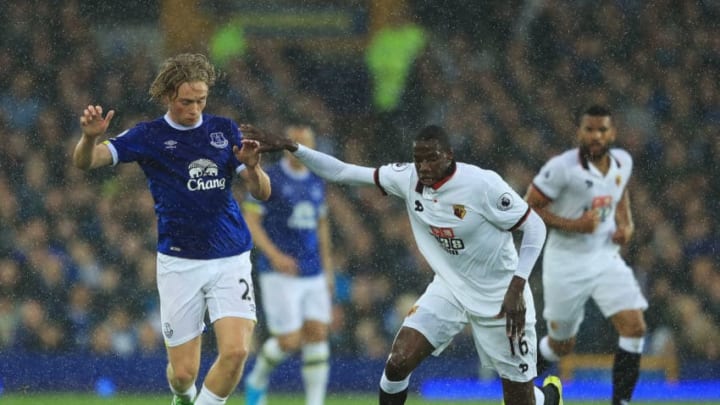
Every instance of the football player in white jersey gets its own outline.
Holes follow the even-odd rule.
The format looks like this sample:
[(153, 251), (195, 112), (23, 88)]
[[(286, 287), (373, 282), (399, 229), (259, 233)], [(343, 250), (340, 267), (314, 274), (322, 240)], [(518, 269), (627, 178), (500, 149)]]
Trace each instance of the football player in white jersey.
[[(404, 404), (407, 396), (410, 374), (430, 354), (438, 355), (465, 326), (471, 326), (477, 351), (483, 366), (494, 369), (501, 376), (505, 403), (510, 404), (558, 404), (561, 400), (561, 388), (557, 377), (550, 377), (541, 389), (534, 385), (536, 357), (535, 313), (533, 299), (526, 281), (540, 253), (547, 231), (541, 219), (513, 189), (495, 172), (455, 161), (447, 135), (439, 126), (427, 126), (416, 135), (412, 150), (414, 163), (394, 163), (375, 168), (356, 166), (298, 144), (287, 138), (280, 138), (248, 126), (241, 126), (246, 137), (260, 141), (260, 150), (289, 150), (313, 172), (330, 181), (358, 185), (376, 185), (384, 195), (389, 194), (403, 198), (417, 246), (434, 271), (435, 277), (408, 315), (396, 336), (380, 382), (379, 403), (383, 405)], [(513, 241), (512, 231), (523, 230), (523, 236), (518, 254)]]
[[(250, 260), (251, 235), (232, 193), (232, 181), (238, 173), (242, 175), (251, 194), (257, 199), (266, 200), (270, 194), (270, 180), (262, 169), (256, 141), (243, 140), (236, 124), (230, 119), (204, 113), (209, 91), (215, 80), (215, 70), (205, 56), (197, 54), (181, 54), (166, 60), (150, 89), (151, 97), (167, 107), (167, 114), (152, 121), (141, 123), (113, 138), (98, 144), (115, 113), (111, 109), (105, 116), (100, 105), (89, 105), (80, 118), (82, 135), (75, 148), (73, 162), (76, 167), (85, 170), (121, 163), (137, 162), (146, 175), (153, 198), (158, 222), (157, 277), (162, 325), (168, 356), (167, 376), (175, 405), (195, 404), (200, 405), (223, 404), (238, 384), (247, 357), (256, 319)], [(201, 341), (206, 310), (217, 338), (218, 357), (205, 377), (199, 395), (195, 383), (200, 367)]]
[(643, 312), (648, 305), (630, 268), (619, 254), (620, 246), (630, 241), (634, 229), (627, 187), (633, 164), (632, 158), (624, 149), (610, 147), (617, 136), (609, 108), (595, 105), (586, 109), (580, 118), (577, 130), (579, 146), (552, 158), (540, 169), (526, 195), (526, 199), (550, 228), (543, 259), (544, 315), (548, 328), (548, 336), (541, 338), (539, 351), (545, 360), (554, 361), (572, 352), (584, 314), (585, 303), (592, 298), (605, 316), (610, 320), (620, 336), (612, 373), (614, 405), (629, 402), (639, 376), (640, 360), (646, 327)]

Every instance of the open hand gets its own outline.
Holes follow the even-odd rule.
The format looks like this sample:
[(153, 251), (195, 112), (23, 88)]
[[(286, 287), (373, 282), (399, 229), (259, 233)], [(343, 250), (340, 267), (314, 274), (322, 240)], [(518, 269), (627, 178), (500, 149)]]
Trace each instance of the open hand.
[(236, 145), (233, 146), (233, 152), (236, 158), (245, 165), (250, 168), (257, 166), (260, 161), (259, 143), (257, 141), (248, 139), (242, 139), (240, 147)]
[(506, 334), (510, 339), (523, 337), (524, 333), (525, 325), (526, 307), (523, 295), (525, 280), (516, 276), (514, 276), (504, 298), (500, 311), (495, 317), (497, 319), (506, 318)]
[(80, 122), (83, 134), (90, 138), (97, 138), (105, 133), (114, 114), (114, 110), (110, 110), (104, 118), (103, 115), (103, 108), (99, 105), (89, 105), (83, 112), (83, 114), (80, 118)]

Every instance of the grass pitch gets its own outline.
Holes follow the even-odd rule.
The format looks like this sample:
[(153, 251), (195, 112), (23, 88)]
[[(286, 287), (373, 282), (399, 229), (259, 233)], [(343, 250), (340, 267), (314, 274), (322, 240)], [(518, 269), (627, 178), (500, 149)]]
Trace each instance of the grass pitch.
[[(142, 405), (169, 404), (171, 399), (170, 395), (120, 395), (109, 397), (100, 397), (90, 394), (29, 394), (7, 393), (0, 397), (0, 404), (5, 405)], [(377, 404), (377, 399), (375, 395), (359, 394), (333, 394), (328, 396), (326, 405), (356, 405)], [(416, 396), (409, 396), (407, 405), (499, 405), (499, 401), (429, 401)], [(304, 405), (304, 399), (301, 394), (271, 395), (268, 399), (268, 405)], [(663, 405), (720, 405), (720, 402), (662, 402)], [(228, 400), (227, 405), (239, 405), (245, 403), (241, 394), (237, 393)], [(579, 405), (606, 405), (608, 401), (599, 401), (597, 402), (573, 402)], [(633, 405), (649, 405), (654, 402), (634, 402)]]

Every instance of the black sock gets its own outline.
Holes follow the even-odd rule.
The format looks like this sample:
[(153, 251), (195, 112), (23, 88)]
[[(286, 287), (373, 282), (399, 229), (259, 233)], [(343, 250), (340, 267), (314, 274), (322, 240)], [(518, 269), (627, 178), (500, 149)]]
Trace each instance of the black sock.
[(536, 363), (537, 375), (538, 377), (542, 376), (552, 367), (553, 363), (544, 358), (544, 357), (540, 352), (538, 348), (537, 357), (537, 365)]
[(545, 396), (544, 405), (559, 405), (559, 392), (556, 386), (552, 384), (549, 384), (541, 388), (541, 390)]
[(543, 377), (547, 374), (550, 374), (549, 370), (554, 366), (554, 362), (546, 359), (543, 355), (540, 349), (540, 343), (542, 339), (541, 338), (538, 342), (536, 350), (537, 350), (537, 364), (536, 362), (537, 377)]
[(407, 388), (400, 392), (392, 394), (387, 393), (380, 388), (379, 391), (379, 405), (404, 405), (408, 394), (408, 388)]
[(630, 353), (618, 347), (615, 355), (612, 373), (613, 392), (612, 397), (612, 405), (621, 405), (622, 401), (629, 402), (631, 398), (639, 377), (640, 371), (640, 361), (641, 355), (637, 353)]

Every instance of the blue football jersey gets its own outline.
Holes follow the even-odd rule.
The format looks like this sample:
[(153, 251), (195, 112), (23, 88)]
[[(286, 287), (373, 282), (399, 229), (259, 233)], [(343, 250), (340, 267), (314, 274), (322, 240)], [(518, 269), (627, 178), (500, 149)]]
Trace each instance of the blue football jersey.
[[(310, 276), (322, 273), (322, 266), (319, 248), (318, 231), (318, 221), (327, 215), (325, 196), (325, 185), (322, 179), (311, 172), (307, 172), (300, 175), (291, 172), (287, 164), (281, 161), (267, 168), (266, 171), (273, 186), (272, 196), (265, 202), (252, 201), (261, 205), (263, 217), (262, 224), (267, 234), (277, 247), (286, 254), (295, 258), (298, 263), (300, 276)], [(259, 253), (256, 262), (256, 267), (260, 272), (273, 271), (269, 261), (263, 254)]]
[(158, 227), (158, 251), (168, 255), (192, 259), (210, 259), (233, 256), (252, 249), (251, 236), (232, 192), (232, 180), (242, 165), (232, 153), (232, 145), (240, 145), (241, 135), (237, 126), (232, 120), (203, 113), (202, 121), (194, 128), (181, 127), (171, 122), (167, 115), (150, 122), (143, 122), (106, 142), (113, 157), (113, 164), (131, 162), (137, 162), (145, 174), (153, 198)]

